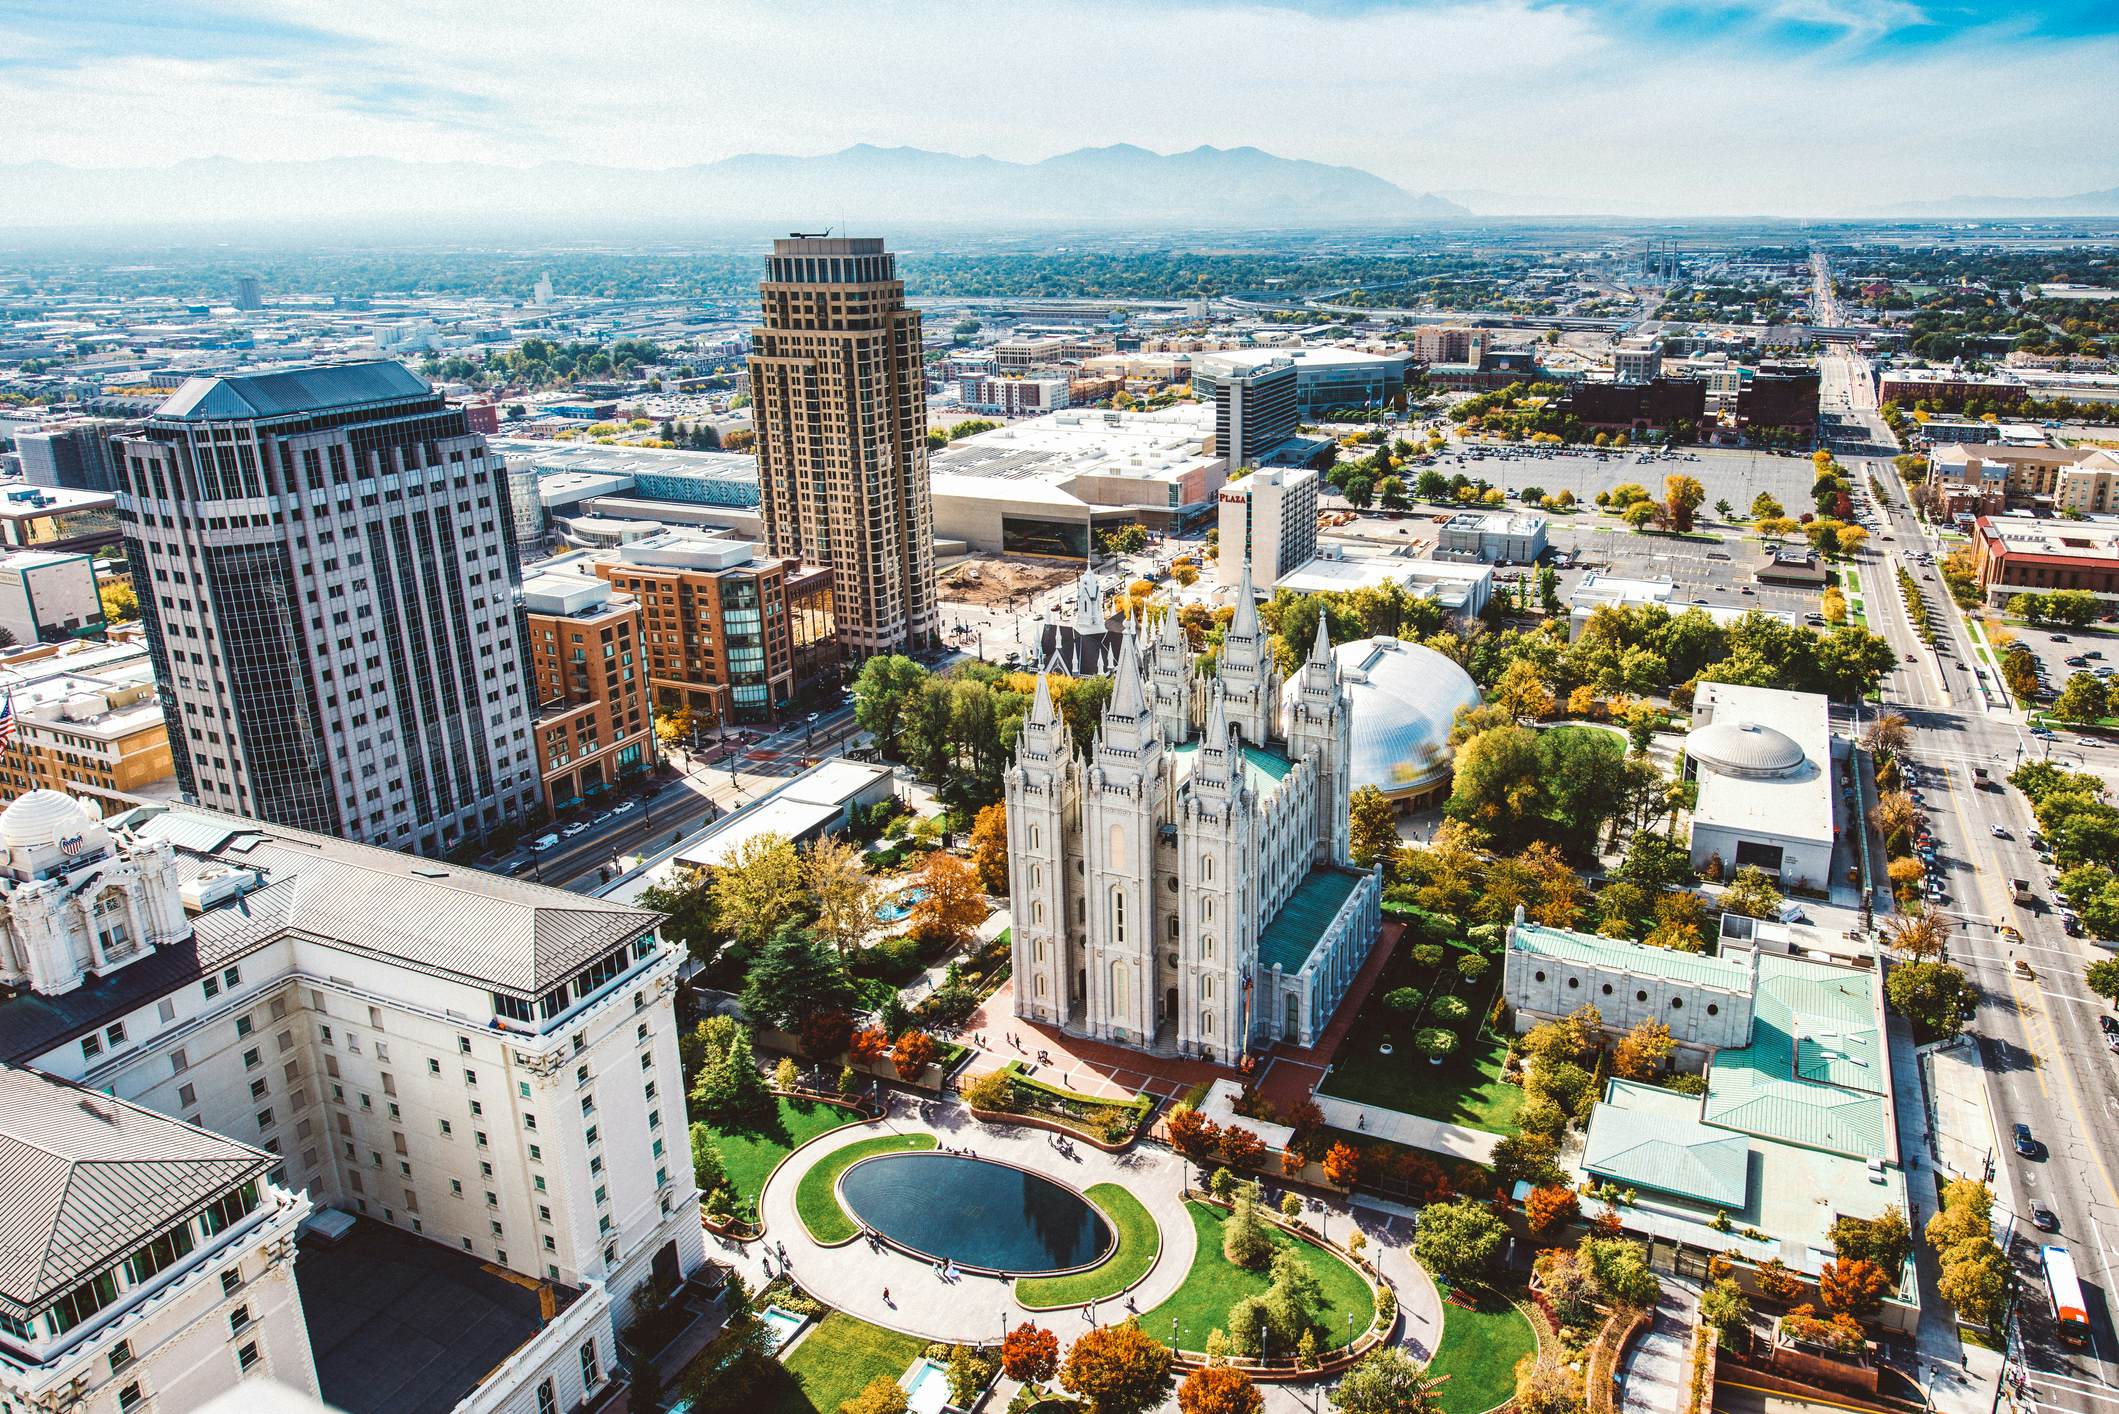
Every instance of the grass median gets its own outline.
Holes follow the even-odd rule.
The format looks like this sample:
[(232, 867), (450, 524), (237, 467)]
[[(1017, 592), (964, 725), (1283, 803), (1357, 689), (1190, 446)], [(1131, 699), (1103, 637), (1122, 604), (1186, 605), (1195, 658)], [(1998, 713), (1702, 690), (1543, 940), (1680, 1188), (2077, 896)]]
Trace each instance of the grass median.
[(1106, 1216), (1116, 1235), (1116, 1247), (1108, 1259), (1090, 1270), (1054, 1277), (1018, 1280), (1015, 1287), (1018, 1303), (1028, 1308), (1056, 1308), (1116, 1297), (1140, 1281), (1152, 1268), (1159, 1254), (1160, 1234), (1154, 1218), (1131, 1192), (1117, 1184), (1103, 1183), (1088, 1188), (1086, 1196)]
[(938, 1141), (928, 1134), (887, 1135), (860, 1141), (832, 1152), (813, 1164), (800, 1180), (795, 1197), (798, 1215), (812, 1239), (828, 1245), (847, 1242), (859, 1234), (859, 1227), (841, 1206), (836, 1194), (836, 1181), (843, 1171), (859, 1160), (881, 1154), (935, 1149)]

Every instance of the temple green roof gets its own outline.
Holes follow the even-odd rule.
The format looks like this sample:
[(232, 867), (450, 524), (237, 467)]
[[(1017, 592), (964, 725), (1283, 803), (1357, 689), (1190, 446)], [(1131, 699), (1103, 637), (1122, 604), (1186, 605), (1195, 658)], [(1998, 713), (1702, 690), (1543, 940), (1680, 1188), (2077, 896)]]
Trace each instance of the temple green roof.
[[(1262, 799), (1272, 793), (1293, 768), (1293, 761), (1272, 748), (1246, 744), (1242, 747), (1247, 783), (1255, 794)], [(1200, 740), (1193, 739), (1171, 748), (1181, 770), (1188, 773), (1195, 763), (1193, 759), (1200, 748)]]
[(1734, 1210), (1744, 1209), (1749, 1193), (1750, 1141), (1743, 1135), (1700, 1123), (1698, 1098), (1654, 1086), (1613, 1079), (1604, 1102), (1597, 1106), (1581, 1163), (1588, 1174), (1626, 1186), (1645, 1188)]
[(1299, 972), (1336, 915), (1367, 876), (1359, 871), (1334, 867), (1312, 869), (1263, 931), (1259, 941), (1259, 962), (1261, 970), (1277, 967), (1288, 976)]
[(1750, 974), (1747, 964), (1731, 959), (1658, 947), (1524, 922), (1512, 927), (1509, 943), (1510, 950), (1585, 966), (1596, 965), (1686, 985), (1703, 986), (1738, 992), (1750, 991)]

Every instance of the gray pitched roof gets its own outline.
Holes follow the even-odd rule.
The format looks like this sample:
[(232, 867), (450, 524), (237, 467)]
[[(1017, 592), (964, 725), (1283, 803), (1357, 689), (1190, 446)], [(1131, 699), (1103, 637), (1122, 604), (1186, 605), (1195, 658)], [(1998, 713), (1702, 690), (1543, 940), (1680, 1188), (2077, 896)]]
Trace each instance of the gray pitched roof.
[(316, 365), (254, 373), (188, 379), (153, 415), (156, 419), (185, 421), (248, 420), (374, 405), (406, 399), (432, 396), (431, 386), (396, 361), (379, 360), (338, 365)]
[(23, 1070), (0, 1067), (0, 1251), (0, 1306), (22, 1318), (234, 1187), (267, 1171), (272, 1155), (116, 1099)]
[[(185, 806), (135, 809), (116, 822), (146, 838), (165, 838), (182, 853), (204, 854), (234, 867), (261, 871), (268, 885), (194, 920), (201, 967), (214, 967), (286, 932), (529, 999), (556, 985), (582, 966), (655, 927), (662, 915), (514, 878)], [(233, 823), (241, 829), (206, 828)]]

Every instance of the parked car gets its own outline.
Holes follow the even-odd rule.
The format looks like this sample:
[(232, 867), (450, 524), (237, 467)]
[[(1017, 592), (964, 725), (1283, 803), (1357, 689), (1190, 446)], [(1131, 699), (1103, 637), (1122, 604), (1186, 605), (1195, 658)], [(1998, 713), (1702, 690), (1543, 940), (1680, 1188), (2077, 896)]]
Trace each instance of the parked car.
[(540, 836), (532, 842), (531, 849), (536, 852), (544, 852), (560, 844), (560, 835), (548, 833)]

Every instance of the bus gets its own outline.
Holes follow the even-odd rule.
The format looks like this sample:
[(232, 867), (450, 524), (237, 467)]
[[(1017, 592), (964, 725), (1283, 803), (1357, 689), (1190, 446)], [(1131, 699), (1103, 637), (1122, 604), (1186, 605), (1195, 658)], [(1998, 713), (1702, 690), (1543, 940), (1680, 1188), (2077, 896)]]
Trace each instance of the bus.
[(2060, 1339), (2070, 1345), (2083, 1346), (2090, 1344), (2091, 1334), (2084, 1298), (2071, 1256), (2064, 1246), (2048, 1245), (2041, 1248), (2041, 1259), (2046, 1287)]

